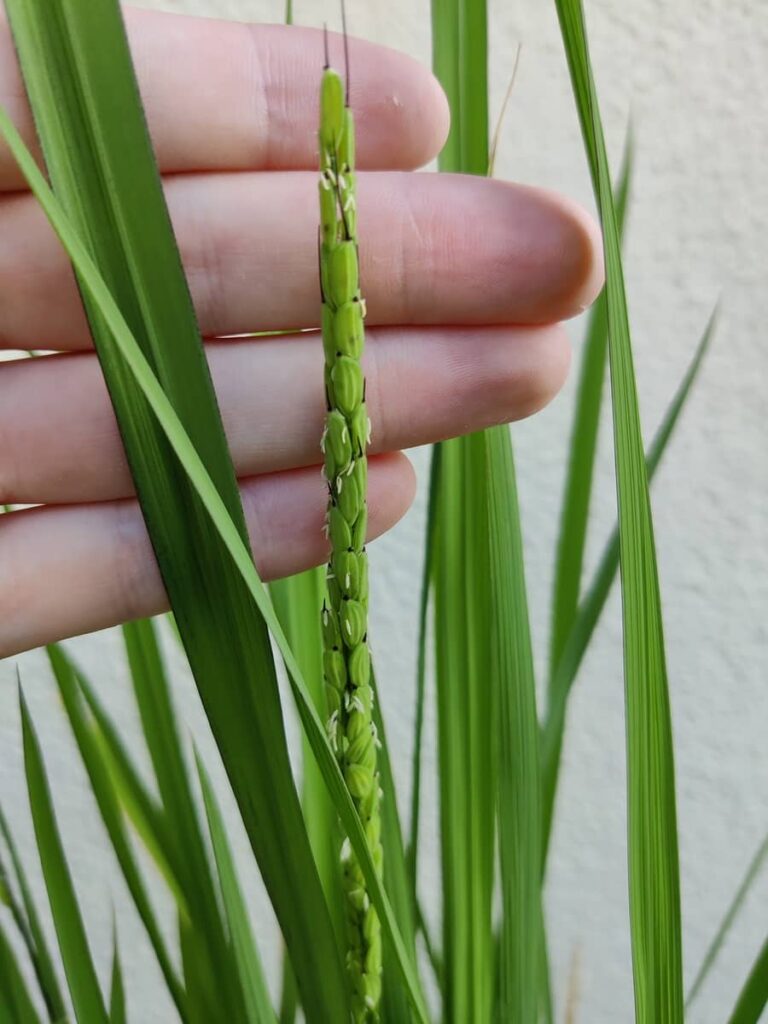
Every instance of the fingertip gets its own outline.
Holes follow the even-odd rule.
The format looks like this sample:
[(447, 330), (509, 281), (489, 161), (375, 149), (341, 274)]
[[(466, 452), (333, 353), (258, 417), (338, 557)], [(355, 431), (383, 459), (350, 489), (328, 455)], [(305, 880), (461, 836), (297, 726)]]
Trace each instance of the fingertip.
[(373, 540), (389, 530), (403, 517), (410, 507), (415, 497), (417, 483), (415, 471), (411, 462), (401, 451), (370, 457), (369, 465), (368, 509), (369, 513), (368, 540)]
[(363, 55), (368, 51), (368, 70), (362, 75), (357, 90), (353, 77), (351, 93), (359, 128), (359, 164), (369, 169), (389, 168), (407, 170), (421, 167), (436, 157), (447, 140), (450, 121), (449, 104), (440, 83), (428, 68), (411, 57), (396, 51), (358, 42), (353, 50)]
[(560, 209), (561, 231), (561, 271), (557, 301), (560, 307), (559, 319), (565, 319), (576, 316), (585, 311), (599, 295), (604, 283), (604, 267), (601, 229), (595, 219), (578, 203), (558, 194), (551, 197)]
[[(468, 378), (467, 391), (461, 394), (462, 407), (474, 413), (471, 425), (473, 429), (521, 420), (535, 414), (547, 406), (558, 394), (567, 378), (571, 360), (571, 347), (567, 332), (561, 323), (541, 326), (485, 328), (472, 345), (474, 360), (472, 371), (476, 376)], [(482, 395), (482, 409), (476, 408)]]
[(448, 138), (450, 127), (451, 118), (449, 101), (441, 84), (435, 75), (420, 66), (422, 71), (426, 73), (423, 86), (424, 97), (423, 101), (424, 109), (430, 113), (429, 121), (422, 128), (420, 162), (417, 167), (435, 158), (442, 150)]
[(572, 356), (572, 349), (567, 332), (561, 325), (557, 324), (535, 329), (535, 358), (532, 362), (528, 377), (528, 390), (525, 402), (518, 407), (516, 418), (523, 418), (534, 414), (547, 406), (559, 393), (568, 377)]
[[(595, 300), (603, 284), (602, 240), (599, 227), (591, 215), (576, 202), (555, 191), (534, 186), (497, 182), (495, 197), (498, 208), (498, 221), (492, 225), (487, 236), (498, 250), (496, 288), (499, 294), (499, 276), (508, 278), (522, 266), (526, 268), (524, 298), (526, 309), (524, 320), (529, 324), (551, 324), (579, 315)], [(506, 316), (512, 311), (504, 309)]]

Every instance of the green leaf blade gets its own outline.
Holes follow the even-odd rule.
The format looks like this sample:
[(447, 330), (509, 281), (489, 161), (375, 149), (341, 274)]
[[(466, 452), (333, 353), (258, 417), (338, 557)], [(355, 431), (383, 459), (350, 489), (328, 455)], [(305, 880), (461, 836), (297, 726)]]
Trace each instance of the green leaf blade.
[[(592, 488), (608, 348), (607, 296), (604, 289), (592, 308), (584, 341), (574, 412), (558, 538), (552, 606), (552, 623), (550, 643), (550, 679), (558, 665), (577, 611), (579, 598)], [(616, 191), (616, 209), (619, 232), (623, 235), (632, 166), (632, 149), (628, 141)]]
[(150, 900), (145, 882), (131, 847), (124, 823), (117, 793), (113, 785), (97, 734), (87, 717), (75, 669), (62, 649), (54, 644), (48, 648), (49, 658), (67, 716), (89, 779), (92, 791), (117, 860), (139, 916), (145, 928), (170, 994), (173, 999), (182, 1021), (187, 1020), (186, 995), (175, 969)]
[(763, 1011), (768, 1003), (768, 938), (761, 949), (746, 980), (740, 993), (735, 1007), (729, 1019), (727, 1024), (757, 1024), (762, 1017)]
[(117, 934), (115, 929), (113, 945), (113, 959), (110, 989), (110, 1024), (127, 1024), (126, 999), (119, 953)]
[(707, 949), (686, 997), (686, 1009), (687, 1011), (701, 990), (726, 938), (754, 883), (768, 859), (768, 835), (766, 835), (756, 851), (712, 940)]
[(5, 885), (12, 914), (28, 952), (49, 1017), (55, 1021), (63, 1019), (66, 1013), (64, 1001), (48, 944), (20, 855), (4, 813), (0, 807), (0, 831), (7, 846), (21, 898), (21, 905), (18, 904), (8, 881)]
[[(385, 939), (390, 945), (417, 1019), (425, 1024), (428, 1018), (415, 967), (409, 956), (371, 856), (364, 830), (301, 672), (272, 606), (266, 588), (259, 577), (250, 554), (208, 473), (92, 260), (43, 177), (7, 114), (0, 107), (0, 130), (38, 201), (80, 275), (84, 287), (104, 318), (117, 351), (124, 360), (127, 370), (143, 394), (165, 437), (171, 446), (254, 604), (263, 617), (284, 659), (289, 676), (289, 681), (301, 722), (321, 770), (328, 790), (359, 860), (371, 897), (379, 914)], [(321, 1012), (314, 1005), (307, 1013)]]
[(510, 433), (505, 426), (488, 432), (487, 474), (489, 491), (491, 572), (489, 579), (492, 613), (496, 618), (493, 671), (498, 685), (499, 749), (499, 846), (503, 911), (500, 951), (500, 1016), (499, 1020), (536, 1021), (543, 960), (542, 933), (543, 924), (540, 889), (541, 827), (539, 736), (532, 649), (523, 558), (523, 543), (519, 522), (508, 510), (519, 507)]
[(14, 950), (1, 924), (0, 926), (0, 1019), (8, 1024), (41, 1024), (40, 1018), (36, 1010)]
[[(441, 853), (444, 902), (443, 925), (443, 1001), (446, 1021), (486, 1023), (492, 1017), (494, 945), (491, 909), (493, 885), (496, 800), (496, 749), (488, 636), (490, 612), (487, 584), (490, 567), (485, 484), (487, 441), (483, 432), (440, 444), (435, 498), (434, 539), (427, 544), (434, 553), (433, 570)], [(433, 68), (447, 95), (452, 113), (450, 135), (438, 161), (441, 170), (486, 175), (489, 161), (487, 78), (487, 14), (485, 0), (432, 0)]]
[[(384, 886), (390, 901), (411, 962), (416, 963), (415, 923), (412, 902), (412, 894), (397, 802), (397, 797), (378, 684), (374, 670), (372, 673), (371, 683), (374, 694), (373, 719), (379, 742), (378, 767), (382, 792), (381, 809), (381, 835), (384, 854)], [(407, 990), (392, 961), (392, 950), (386, 947), (383, 964), (381, 1016), (382, 1024), (399, 1024), (410, 1020)]]
[(228, 840), (224, 821), (209, 778), (198, 755), (196, 761), (214, 854), (217, 866), (220, 886), (234, 954), (244, 995), (247, 1020), (250, 1024), (274, 1024), (275, 1014), (270, 1002), (262, 967)]
[(67, 864), (56, 821), (39, 743), (23, 694), (20, 693), (24, 757), (30, 804), (37, 843), (62, 958), (77, 1021), (81, 1024), (107, 1024), (108, 1018), (92, 959), (79, 906)]
[(589, 60), (581, 0), (555, 0), (602, 223), (605, 254), (610, 367), (616, 470), (624, 631), (624, 665), (626, 702), (630, 912), (637, 1021), (641, 1024), (679, 1024), (683, 1018), (682, 954), (679, 869), (671, 721), (658, 578), (647, 475), (640, 425), (617, 220), (597, 98)]
[[(545, 864), (549, 846), (565, 724), (568, 697), (593, 634), (604, 608), (619, 566), (619, 534), (617, 525), (611, 534), (573, 620), (558, 663), (550, 677), (547, 715), (542, 731), (543, 826), (543, 842), (542, 857)], [(648, 481), (652, 482), (688, 401), (713, 337), (717, 320), (717, 309), (711, 316), (646, 454)]]
[(200, 824), (172, 704), (169, 684), (154, 625), (150, 620), (138, 620), (122, 627), (135, 696), (162, 800), (165, 831), (171, 846), (174, 871), (189, 914), (190, 930), (186, 950), (185, 975), (193, 971), (198, 989), (205, 993), (209, 1014), (220, 1011), (223, 1001), (229, 1005), (229, 1012), (236, 1020), (245, 1014), (245, 996), (233, 964), (229, 943), (219, 909), (215, 885)]
[[(194, 485), (188, 479), (119, 349), (114, 346), (99, 302), (80, 279), (86, 310), (161, 573), (211, 726), (232, 784), (245, 825), (292, 958), (310, 1019), (344, 1018), (347, 1011), (347, 993), (329, 915), (309, 845), (289, 761), (274, 664), (265, 623)], [(112, 294), (171, 408), (175, 411), (248, 559), (247, 536), (234, 474), (179, 257), (172, 234), (131, 65), (119, 4), (112, 0), (93, 6), (34, 0), (9, 0), (7, 8), (53, 187), (102, 273), (106, 292)]]

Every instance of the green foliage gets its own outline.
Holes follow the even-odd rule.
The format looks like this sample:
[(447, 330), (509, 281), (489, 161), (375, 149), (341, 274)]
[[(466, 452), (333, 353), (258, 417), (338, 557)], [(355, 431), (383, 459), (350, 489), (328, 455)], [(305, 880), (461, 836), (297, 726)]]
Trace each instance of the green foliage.
[[(157, 388), (176, 416), (250, 565), (245, 525), (235, 479), (180, 260), (172, 234), (133, 73), (119, 7), (114, 1), (90, 5), (10, 0), (6, 5), (53, 188), (87, 255), (98, 265), (105, 290), (132, 334), (147, 371), (157, 375)], [(273, 661), (266, 625), (230, 555), (114, 341), (103, 310), (80, 276), (80, 283), (94, 341), (110, 392), (141, 506), (184, 645), (261, 872), (269, 887), (309, 1016), (324, 1006), (333, 1016), (345, 1016), (347, 1000), (343, 971), (292, 778)], [(255, 746), (264, 756), (251, 758)]]
[[(522, 538), (510, 434), (505, 426), (440, 445), (439, 464), (433, 460), (435, 507), (429, 519), (428, 565), (433, 572), (444, 895), (445, 1016), (451, 1021), (534, 1020), (539, 996), (541, 910), (540, 905), (540, 783), (535, 685), (522, 554)], [(489, 166), (487, 78), (487, 16), (485, 2), (434, 0), (432, 7), (434, 69), (446, 90), (453, 112), (452, 131), (440, 160), (441, 169), (485, 175)], [(495, 942), (491, 912), (497, 826), (504, 914), (496, 980), (493, 975)]]
[(20, 690), (20, 699), (25, 767), (29, 798), (38, 849), (68, 985), (76, 1018), (80, 1024), (107, 1024), (108, 1017), (94, 967), (78, 901), (71, 878), (57, 824), (39, 742), (23, 695)]
[[(329, 490), (330, 591), (320, 569), (264, 587), (253, 565), (233, 471), (142, 115), (118, 6), (111, 0), (87, 7), (58, 0), (8, 0), (7, 6), (52, 185), (50, 190), (5, 113), (0, 110), (0, 129), (73, 263), (176, 624), (286, 946), (280, 1014), (272, 1006), (223, 813), (201, 757), (192, 771), (156, 627), (146, 620), (124, 626), (126, 656), (152, 774), (150, 785), (97, 694), (104, 680), (89, 681), (58, 644), (48, 648), (49, 659), (107, 836), (181, 1021), (275, 1022), (348, 1020), (429, 1021), (416, 954), (420, 934), (430, 961), (445, 1024), (554, 1021), (541, 895), (571, 689), (619, 568), (623, 596), (628, 767), (629, 884), (636, 1011), (638, 1024), (682, 1022), (682, 962), (672, 743), (658, 584), (648, 486), (678, 424), (714, 330), (711, 319), (647, 454), (642, 446), (619, 241), (629, 192), (629, 159), (613, 197), (580, 0), (556, 0), (604, 234), (607, 285), (588, 326), (572, 432), (553, 591), (547, 713), (539, 728), (519, 508), (510, 431), (502, 426), (433, 448), (419, 627), (412, 799), (405, 847), (386, 731), (368, 652), (365, 463), (368, 427), (361, 364), (364, 309), (358, 286), (353, 134), (340, 78), (326, 71), (322, 95), (321, 260), (327, 422), (324, 443)], [(131, 1009), (115, 932), (108, 1006), (99, 984), (55, 817), (39, 743), (22, 697), (25, 766), (38, 851), (77, 1024), (124, 1024)], [(454, 119), (440, 168), (477, 175), (489, 171), (486, 0), (432, 0), (434, 67), (450, 99)], [(63, 1021), (68, 1010), (14, 838), (0, 813), (10, 872), (0, 851), (0, 896), (17, 934), (10, 936), (0, 918), (0, 1020), (21, 1024)], [(417, 883), (430, 610), (434, 621), (443, 900), (441, 949), (424, 921)], [(619, 517), (591, 582), (582, 577), (606, 361), (610, 368)], [(270, 635), (280, 653), (303, 731), (301, 802), (290, 765)], [(768, 999), (768, 947), (762, 947), (741, 993), (730, 1024), (756, 1023)], [(168, 948), (135, 843), (148, 853), (173, 901), (180, 949)], [(708, 950), (689, 997), (695, 998), (766, 854), (762, 844)], [(339, 860), (342, 832), (350, 838), (343, 880)]]
[(113, 959), (110, 989), (110, 1007), (109, 1014), (110, 1024), (126, 1024), (127, 1020), (126, 1000), (118, 947), (117, 932), (115, 928), (114, 938)]
[(602, 225), (605, 255), (609, 359), (613, 415), (624, 632), (624, 665), (626, 698), (630, 908), (637, 1020), (643, 1024), (683, 1021), (683, 1003), (679, 873), (671, 722), (657, 569), (646, 465), (642, 442), (620, 248), (618, 224), (596, 92), (590, 65), (581, 0), (557, 0), (557, 8)]
[(761, 1017), (768, 1002), (768, 938), (763, 945), (742, 988), (733, 1012), (729, 1018), (728, 1024), (757, 1024)]
[[(557, 664), (552, 666), (549, 682), (549, 699), (546, 718), (542, 729), (543, 838), (543, 857), (545, 861), (549, 843), (566, 717), (567, 701), (585, 653), (604, 608), (619, 567), (620, 556), (618, 527), (614, 527), (573, 618)], [(653, 479), (696, 380), (713, 335), (717, 315), (713, 313), (700, 339), (685, 373), (668, 407), (646, 454), (646, 464), (649, 483)]]
[[(89, 719), (76, 671), (67, 657), (58, 647), (50, 646), (49, 657), (65, 710), (70, 722), (78, 748), (88, 775), (91, 787), (114, 851), (139, 915), (145, 927), (165, 980), (182, 1020), (186, 1021), (188, 1016), (183, 987), (177, 976), (147, 891), (146, 885), (131, 846), (120, 803), (120, 797), (99, 739), (99, 724)], [(150, 799), (142, 794), (141, 801), (148, 803)]]
[(21, 972), (13, 950), (4, 930), (0, 925), (0, 1019), (9, 1024), (40, 1024), (40, 1018), (35, 1009), (31, 996)]
[(246, 1013), (243, 1019), (250, 1024), (268, 1024), (276, 1018), (270, 1002), (262, 967), (237, 874), (224, 823), (214, 792), (204, 767), (198, 756), (197, 767), (203, 795), (212, 845), (217, 867), (225, 915), (232, 947), (234, 961), (237, 966), (243, 990)]
[[(369, 891), (380, 917), (385, 938), (389, 942), (418, 1018), (424, 1020), (426, 1016), (415, 970), (408, 957), (370, 851), (364, 830), (295, 658), (276, 617), (266, 590), (257, 573), (248, 549), (174, 409), (146, 360), (100, 275), (7, 115), (0, 109), (0, 130), (24, 173), (26, 179), (70, 257), (88, 294), (97, 305), (109, 329), (109, 335), (148, 404), (240, 576), (245, 583), (251, 599), (264, 618), (283, 656), (300, 719), (342, 822), (361, 865)], [(266, 881), (274, 902), (273, 878)], [(320, 1011), (314, 1006), (304, 1011), (310, 1014)]]
[[(607, 291), (603, 290), (592, 308), (582, 348), (581, 362), (560, 519), (552, 605), (552, 621), (550, 641), (550, 681), (561, 658), (576, 615), (581, 583), (599, 425), (601, 415), (608, 345)], [(632, 167), (632, 150), (628, 143), (616, 193), (616, 213), (619, 232), (623, 234)]]
[[(49, 1017), (53, 1021), (61, 1020), (65, 1014), (65, 1006), (56, 973), (38, 912), (32, 897), (27, 875), (14, 839), (4, 814), (0, 808), (0, 831), (7, 847), (13, 869), (14, 877), (20, 896), (20, 903), (15, 894), (13, 884), (0, 857), (0, 887), (3, 893), (3, 900), (10, 909), (13, 919), (31, 962), (38, 986)], [(6, 954), (12, 955), (9, 948)]]
[[(751, 860), (736, 892), (707, 950), (686, 997), (686, 1011), (698, 995), (743, 904), (768, 859), (768, 835), (766, 835)], [(747, 998), (748, 1004), (752, 1000)]]

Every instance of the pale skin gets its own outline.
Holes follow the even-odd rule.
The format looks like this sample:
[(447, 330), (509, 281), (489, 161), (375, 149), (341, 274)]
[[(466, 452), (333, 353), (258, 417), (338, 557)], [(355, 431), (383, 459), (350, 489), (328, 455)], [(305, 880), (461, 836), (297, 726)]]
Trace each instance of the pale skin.
[[(322, 61), (322, 36), (311, 29), (239, 24), (128, 10), (127, 22), (145, 106), (242, 493), (256, 564), (265, 580), (321, 563), (327, 552), (322, 526), (327, 494), (319, 471), (324, 408), (321, 341), (312, 334), (232, 341), (220, 336), (318, 325), (320, 308), (317, 275), (317, 90)], [(357, 123), (360, 260), (368, 311), (365, 367), (372, 439), (369, 475), (369, 537), (379, 536), (403, 517), (415, 494), (415, 475), (401, 450), (531, 415), (553, 399), (568, 373), (569, 347), (562, 323), (592, 303), (602, 284), (599, 233), (591, 218), (568, 199), (536, 188), (467, 177), (412, 173), (439, 153), (448, 130), (447, 102), (430, 72), (405, 56), (367, 42), (350, 40), (351, 100)], [(0, 515), (0, 657), (159, 611), (167, 606), (69, 264), (6, 149), (0, 145), (0, 347), (12, 350), (55, 350), (56, 356), (0, 362), (0, 502), (43, 506)], [(6, 23), (0, 19), (0, 99), (31, 145), (34, 133)], [(331, 39), (332, 60), (341, 61), (340, 40)]]

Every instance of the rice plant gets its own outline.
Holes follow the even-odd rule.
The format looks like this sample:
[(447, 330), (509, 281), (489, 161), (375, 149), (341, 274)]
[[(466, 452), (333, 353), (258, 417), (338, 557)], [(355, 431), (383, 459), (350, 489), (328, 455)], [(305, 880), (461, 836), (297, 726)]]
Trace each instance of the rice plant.
[[(362, 365), (365, 307), (358, 255), (355, 137), (348, 82), (355, 72), (343, 34), (344, 67), (334, 70), (318, 36), (317, 94), (320, 164), (316, 330), (307, 335), (322, 353), (325, 420), (316, 455), (327, 485), (327, 565), (265, 585), (254, 565), (238, 483), (151, 144), (118, 1), (5, 0), (47, 174), (43, 174), (9, 114), (0, 109), (0, 132), (72, 264), (149, 537), (173, 614), (170, 627), (141, 618), (122, 625), (126, 664), (149, 758), (150, 778), (99, 696), (105, 680), (89, 678), (62, 643), (46, 647), (50, 666), (101, 820), (165, 986), (170, 1017), (186, 1024), (349, 1021), (546, 1024), (555, 1020), (543, 895), (570, 693), (617, 573), (622, 594), (627, 758), (628, 881), (635, 1016), (639, 1024), (676, 1024), (695, 1000), (766, 854), (759, 849), (687, 995), (684, 990), (673, 740), (649, 483), (674, 435), (715, 329), (712, 315), (649, 450), (643, 448), (621, 253), (622, 226), (631, 194), (632, 146), (615, 186), (608, 161), (580, 0), (555, 1), (602, 229), (607, 284), (587, 323), (557, 547), (546, 709), (538, 709), (524, 551), (511, 432), (502, 424), (433, 446), (419, 619), (412, 796), (407, 829), (401, 819), (375, 669), (368, 643), (368, 448), (371, 438)], [(11, 823), (0, 814), (0, 1021), (15, 1024), (133, 1020), (131, 956), (115, 923), (110, 986), (103, 985), (57, 823), (52, 782), (20, 680), (24, 766), (48, 907), (36, 903)], [(432, 0), (433, 65), (453, 111), (450, 135), (440, 157), (440, 170), (485, 177), (493, 167), (488, 104), (488, 17), (484, 0)], [(255, 938), (242, 872), (206, 757), (186, 744), (184, 722), (173, 702), (160, 631), (174, 633), (185, 654), (284, 944), (279, 999)], [(424, 773), (421, 757), (428, 669), (433, 660), (437, 716), (442, 928), (438, 939), (425, 917), (418, 885)], [(592, 579), (584, 581), (584, 557), (605, 371), (610, 377), (618, 520)], [(764, 945), (747, 975), (730, 1022), (757, 1022), (768, 1000), (768, 953)], [(284, 724), (292, 711), (302, 727), (302, 781), (296, 783)], [(171, 903), (172, 931), (155, 904), (155, 875)], [(278, 656), (294, 706), (280, 695)], [(57, 949), (43, 923), (51, 914)]]

